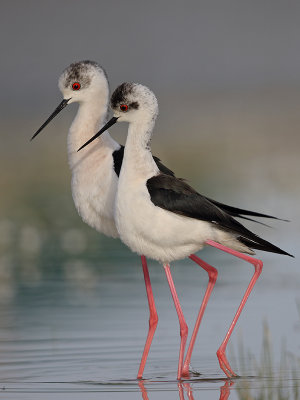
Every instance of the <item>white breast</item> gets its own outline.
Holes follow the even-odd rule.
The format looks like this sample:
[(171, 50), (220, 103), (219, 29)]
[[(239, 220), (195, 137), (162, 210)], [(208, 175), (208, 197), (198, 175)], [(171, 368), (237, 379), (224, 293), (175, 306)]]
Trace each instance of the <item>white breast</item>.
[(143, 254), (147, 257), (158, 260), (160, 262), (165, 263), (184, 258), (201, 249), (207, 239), (215, 237), (214, 229), (211, 223), (200, 221), (178, 215), (156, 206), (152, 203), (147, 189), (145, 184), (141, 183), (137, 183), (135, 187), (131, 186), (130, 191), (125, 192), (125, 186), (120, 182), (117, 197), (115, 219), (121, 240), (133, 250), (139, 254)]
[(112, 153), (120, 146), (115, 142), (111, 147), (103, 146), (99, 143), (96, 143), (96, 148), (92, 149), (88, 149), (85, 153), (82, 150), (81, 158), (76, 161), (72, 160), (72, 193), (74, 202), (78, 212), (83, 220), (85, 222), (98, 231), (107, 235), (115, 238), (119, 236), (116, 227), (114, 219), (114, 205), (118, 182), (118, 178), (114, 170)]

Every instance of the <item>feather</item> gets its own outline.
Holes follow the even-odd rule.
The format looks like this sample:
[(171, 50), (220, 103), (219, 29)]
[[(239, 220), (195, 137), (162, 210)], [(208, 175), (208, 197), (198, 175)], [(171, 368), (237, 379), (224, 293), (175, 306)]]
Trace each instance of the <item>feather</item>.
[(256, 248), (262, 250), (281, 254), (290, 255), (276, 246), (261, 238), (249, 230), (233, 218), (230, 214), (223, 210), (208, 199), (197, 192), (183, 180), (175, 177), (163, 174), (159, 174), (149, 179), (146, 184), (152, 203), (159, 207), (174, 213), (187, 217), (210, 222), (221, 229), (228, 230), (238, 235), (238, 239), (244, 244), (249, 243), (249, 247)]

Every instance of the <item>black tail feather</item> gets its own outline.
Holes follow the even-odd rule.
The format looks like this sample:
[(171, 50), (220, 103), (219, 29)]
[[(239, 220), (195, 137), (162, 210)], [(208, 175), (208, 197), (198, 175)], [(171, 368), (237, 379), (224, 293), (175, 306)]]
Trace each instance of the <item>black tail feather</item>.
[(271, 226), (260, 221), (258, 221), (254, 219), (241, 215), (239, 215), (235, 217), (238, 218), (244, 219), (249, 221), (254, 222), (258, 224), (262, 225), (269, 228), (273, 228)]
[(237, 232), (239, 241), (251, 248), (275, 253), (289, 256), (294, 258), (294, 256), (288, 253), (276, 246), (264, 239), (263, 239), (248, 229), (234, 218), (228, 215), (228, 220), (226, 217), (222, 222), (223, 227), (228, 228), (233, 231)]
[[(232, 216), (235, 217), (247, 219), (243, 216), (248, 216), (264, 218), (274, 219), (286, 222), (289, 222), (289, 220), (282, 219), (277, 217), (262, 213), (254, 212), (255, 211), (246, 210), (231, 206), (224, 204), (210, 198), (206, 197), (206, 199), (227, 213)], [(251, 220), (258, 223), (261, 223), (255, 220)]]
[(286, 252), (278, 247), (263, 239), (257, 236), (258, 241), (251, 240), (247, 238), (240, 236), (242, 237), (238, 237), (238, 240), (250, 248), (279, 254), (286, 255), (294, 258), (294, 256)]

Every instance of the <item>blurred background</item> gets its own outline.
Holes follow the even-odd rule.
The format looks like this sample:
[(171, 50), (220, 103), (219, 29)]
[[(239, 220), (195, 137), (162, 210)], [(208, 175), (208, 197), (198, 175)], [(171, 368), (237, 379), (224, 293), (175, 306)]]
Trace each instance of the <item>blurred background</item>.
[[(117, 240), (106, 238), (85, 225), (77, 214), (72, 201), (66, 150), (66, 136), (77, 107), (73, 104), (58, 116), (36, 140), (30, 143), (30, 138), (62, 99), (56, 83), (61, 73), (71, 62), (87, 59), (97, 61), (106, 69), (112, 91), (123, 81), (135, 81), (149, 86), (158, 97), (160, 111), (151, 148), (179, 177), (185, 177), (201, 193), (225, 203), (278, 216), (291, 222), (272, 222), (273, 229), (248, 223), (248, 227), (296, 256), (295, 260), (269, 254), (259, 254), (265, 261), (265, 271), (256, 291), (261, 290), (261, 302), (253, 304), (253, 321), (257, 322), (254, 343), (261, 342), (261, 322), (264, 317), (274, 318), (275, 343), (279, 344), (282, 336), (291, 336), (298, 317), (296, 305), (300, 286), (299, 262), (300, 218), (299, 204), (300, 148), (300, 3), (296, 1), (238, 1), (202, 0), (146, 2), (141, 0), (111, 1), (13, 1), (2, 0), (0, 20), (1, 80), (0, 215), (0, 293), (2, 352), (7, 350), (7, 341), (13, 340), (7, 358), (15, 351), (14, 340), (45, 334), (48, 341), (67, 336), (79, 327), (69, 326), (68, 334), (55, 334), (58, 324), (55, 316), (62, 305), (94, 305), (97, 310), (105, 303), (104, 294), (109, 295), (107, 318), (118, 306), (131, 291), (131, 284), (136, 281), (142, 303), (141, 321), (146, 321), (147, 310), (139, 259)], [(220, 282), (225, 298), (229, 288), (240, 289), (228, 314), (229, 320), (252, 274), (247, 265), (243, 269), (237, 261), (207, 249), (203, 254), (213, 265), (220, 266)], [(191, 280), (186, 280), (182, 262), (174, 265), (174, 274), (184, 299), (187, 288), (200, 277), (194, 266), (188, 266)], [(167, 291), (161, 269), (151, 262), (151, 269), (155, 282)], [(127, 126), (121, 124), (109, 132), (124, 145)], [(278, 328), (280, 306), (290, 321)], [(199, 302), (193, 292), (189, 301), (195, 315)], [(213, 356), (221, 337), (217, 337), (209, 350)], [(290, 345), (299, 356), (299, 341), (295, 339)], [(251, 321), (250, 312), (244, 321), (246, 332)], [(216, 310), (223, 299), (216, 297)], [(139, 337), (141, 348), (144, 339), (142, 333)], [(165, 307), (173, 307), (167, 298)], [(100, 321), (94, 332), (102, 329)], [(208, 325), (207, 342), (212, 325)], [(129, 308), (136, 305), (131, 298)], [(176, 331), (176, 316), (172, 314)], [(94, 309), (89, 318), (95, 318)], [(227, 326), (223, 320), (221, 330)], [(108, 332), (116, 328), (109, 325)]]

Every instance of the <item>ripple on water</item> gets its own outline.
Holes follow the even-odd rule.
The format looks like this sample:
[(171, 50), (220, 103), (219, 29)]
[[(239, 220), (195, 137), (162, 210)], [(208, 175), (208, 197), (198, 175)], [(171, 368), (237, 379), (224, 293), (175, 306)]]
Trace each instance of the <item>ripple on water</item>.
[[(221, 392), (230, 388), (230, 399), (239, 399), (240, 388), (246, 386), (258, 394), (261, 385), (279, 387), (279, 369), (275, 370), (275, 377), (258, 377), (257, 370), (249, 364), (245, 374), (247, 378), (238, 379), (230, 386), (218, 366), (215, 352), (223, 337), (251, 274), (247, 269), (240, 268), (240, 274), (229, 280), (226, 271), (220, 269), (220, 277), (213, 294), (201, 327), (192, 362), (193, 368), (202, 373), (181, 385), (175, 380), (179, 345), (179, 335), (177, 318), (162, 271), (154, 268), (150, 269), (159, 317), (159, 323), (145, 371), (145, 381), (139, 383), (135, 378), (146, 335), (148, 314), (142, 274), (136, 265), (126, 267), (126, 272), (112, 269), (109, 274), (93, 272), (93, 285), (88, 284), (79, 273), (73, 279), (71, 262), (65, 279), (41, 281), (38, 286), (22, 286), (10, 302), (0, 308), (0, 371), (2, 392), (17, 398), (36, 398), (42, 393), (44, 398), (49, 399), (61, 394), (60, 398), (86, 398), (85, 394), (99, 398), (99, 393), (109, 399), (160, 399), (189, 398), (222, 399)], [(251, 349), (259, 360), (262, 338), (262, 320), (267, 315), (274, 343), (280, 343), (283, 336), (288, 337), (287, 348), (297, 355), (299, 348), (298, 316), (295, 300), (298, 294), (296, 287), (272, 290), (268, 283), (268, 270), (264, 282), (257, 286), (238, 324), (237, 332), (243, 332), (245, 347)], [(192, 327), (206, 284), (206, 276), (191, 265), (181, 268), (176, 265), (174, 269), (174, 277), (188, 324)], [(294, 379), (287, 377), (280, 382), (284, 390), (292, 390), (300, 375), (298, 365)], [(290, 312), (281, 313), (281, 322), (272, 310), (282, 308)], [(278, 365), (280, 346), (275, 346), (275, 366)], [(235, 349), (238, 337), (235, 333), (231, 339)], [(267, 285), (268, 297), (264, 297)], [(229, 357), (234, 362), (230, 352)]]

